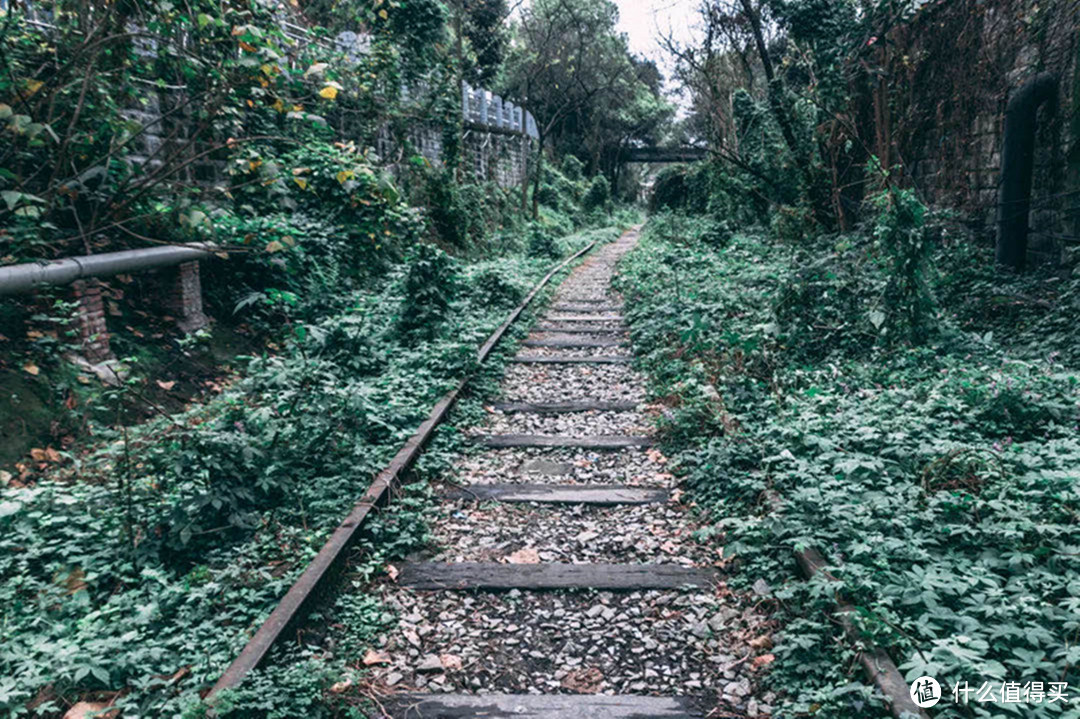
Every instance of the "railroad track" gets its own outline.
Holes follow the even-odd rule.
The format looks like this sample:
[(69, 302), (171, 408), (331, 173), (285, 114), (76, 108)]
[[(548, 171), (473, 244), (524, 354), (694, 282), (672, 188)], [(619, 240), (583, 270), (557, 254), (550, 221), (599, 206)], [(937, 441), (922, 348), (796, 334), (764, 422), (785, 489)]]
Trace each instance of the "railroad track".
[(637, 241), (634, 233), (600, 249), (571, 274), (506, 371), (499, 401), (491, 405), (488, 423), (471, 431), (479, 449), (459, 457), (455, 471), (437, 488), (440, 500), (432, 527), (439, 550), (398, 567), (398, 576), (365, 591), (377, 591), (401, 619), (377, 648), (390, 662), (376, 671), (376, 684), (387, 692), (382, 703), (387, 716), (415, 718), (532, 716), (553, 718), (698, 717), (720, 708), (716, 716), (754, 716), (768, 705), (754, 696), (751, 641), (761, 624), (751, 608), (721, 587), (717, 553), (690, 539), (693, 523), (679, 503), (662, 455), (652, 447), (652, 423), (641, 377), (629, 366), (632, 356), (619, 298), (610, 289), (615, 263)]
[[(377, 703), (377, 716), (395, 719), (528, 716), (543, 719), (621, 719), (770, 716), (776, 696), (755, 687), (757, 672), (771, 662), (770, 621), (759, 611), (760, 597), (736, 594), (725, 588), (720, 549), (692, 538), (695, 527), (653, 438), (643, 379), (632, 369), (632, 352), (620, 300), (610, 286), (616, 263), (637, 242), (634, 230), (596, 252), (572, 273), (509, 365), (485, 426), (470, 429), (475, 445), (435, 487), (439, 502), (432, 527), (437, 547), (359, 591), (379, 594), (400, 620), (379, 639), (366, 695)], [(465, 385), (465, 379), (436, 405), (429, 417), (382, 472), (211, 691), (207, 700), (240, 683), (303, 616), (313, 597), (327, 589), (366, 517), (390, 496)], [(858, 656), (868, 678), (888, 699), (893, 716), (930, 718), (910, 701), (904, 680), (886, 653), (866, 644)], [(478, 351), (481, 363), (541, 288), (564, 267), (593, 249), (590, 245), (553, 269)], [(807, 577), (820, 572), (825, 560), (810, 549), (794, 557)], [(856, 642), (847, 606), (841, 597), (836, 617)]]
[[(437, 488), (440, 498), (432, 530), (441, 549), (396, 568), (396, 574), (359, 591), (379, 594), (401, 620), (380, 639), (371, 687), (381, 712), (394, 719), (521, 716), (596, 719), (768, 715), (770, 696), (754, 697), (753, 677), (764, 621), (749, 602), (723, 588), (718, 551), (692, 539), (693, 526), (653, 439), (643, 380), (635, 371), (621, 301), (610, 288), (616, 262), (637, 242), (636, 230), (595, 251), (560, 285), (555, 298), (505, 372), (499, 400), (490, 406), (489, 422), (471, 431), (475, 444)], [(212, 689), (207, 700), (240, 683), (301, 620), (315, 597), (328, 591), (367, 515), (388, 498), (463, 388), (464, 381), (437, 404), (429, 418), (382, 472)], [(482, 362), (545, 282), (591, 246), (554, 269), (479, 350)]]

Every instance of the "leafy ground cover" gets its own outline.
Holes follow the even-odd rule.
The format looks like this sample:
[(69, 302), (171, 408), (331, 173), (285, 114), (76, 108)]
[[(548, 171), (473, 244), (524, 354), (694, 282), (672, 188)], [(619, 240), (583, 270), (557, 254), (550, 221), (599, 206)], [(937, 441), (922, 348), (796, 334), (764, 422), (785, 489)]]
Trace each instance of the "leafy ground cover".
[[(475, 349), (550, 265), (552, 258), (521, 251), (495, 259), (464, 261), (422, 245), (378, 280), (335, 299), (336, 312), (289, 315), (281, 353), (250, 358), (243, 377), (211, 401), (137, 427), (98, 430), (99, 444), (67, 468), (18, 489), (5, 489), (0, 500), (0, 677), (0, 707), (11, 715), (59, 715), (76, 699), (108, 702), (125, 716), (169, 716), (197, 710), (198, 693), (212, 683), (314, 554), (368, 481), (423, 419), (434, 401), (475, 365)], [(416, 522), (390, 516), (373, 526), (373, 566), (423, 537)], [(553, 249), (562, 255), (590, 241), (613, 239), (619, 230), (608, 227), (553, 241)], [(236, 715), (264, 716), (265, 691), (232, 700)], [(321, 675), (294, 673), (296, 697), (322, 694)], [(286, 683), (274, 696), (275, 706), (291, 717), (298, 711)], [(352, 608), (359, 624), (376, 609), (362, 604)], [(131, 386), (125, 384), (101, 400), (119, 402)], [(423, 337), (417, 334), (414, 317), (425, 317)]]
[[(947, 693), (934, 717), (1078, 716), (1075, 704), (952, 703), (952, 686), (991, 684), (999, 696), (1002, 682), (1077, 682), (1080, 632), (1080, 376), (1076, 369), (1077, 277), (996, 277), (988, 253), (966, 242), (939, 241), (915, 277), (925, 286), (904, 294), (887, 231), (899, 204), (883, 210), (876, 231), (790, 242), (764, 231), (722, 233), (708, 216), (656, 215), (620, 272), (635, 345), (665, 410), (662, 426), (688, 490), (712, 523), (700, 540), (719, 543), (737, 568), (736, 583), (769, 582), (769, 600), (783, 625), (766, 682), (786, 697), (785, 716), (886, 717), (888, 713), (866, 684), (839, 627), (827, 617), (838, 585), (798, 580), (792, 551), (812, 546), (824, 554), (844, 596), (854, 603), (859, 631), (889, 651), (908, 678), (934, 675)], [(903, 329), (926, 332), (919, 342)]]

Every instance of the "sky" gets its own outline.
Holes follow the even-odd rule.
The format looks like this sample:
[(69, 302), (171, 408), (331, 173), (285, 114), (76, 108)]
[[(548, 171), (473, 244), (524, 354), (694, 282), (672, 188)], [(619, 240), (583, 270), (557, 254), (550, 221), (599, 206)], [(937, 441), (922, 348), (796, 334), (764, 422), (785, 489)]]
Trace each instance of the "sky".
[[(695, 9), (700, 0), (614, 0), (618, 6), (620, 14), (619, 29), (627, 34), (631, 51), (636, 54), (655, 61), (666, 79), (671, 77), (672, 59), (660, 48), (659, 35), (672, 34), (677, 41), (686, 42), (692, 39), (694, 26), (698, 23)], [(666, 87), (671, 88), (670, 82)]]

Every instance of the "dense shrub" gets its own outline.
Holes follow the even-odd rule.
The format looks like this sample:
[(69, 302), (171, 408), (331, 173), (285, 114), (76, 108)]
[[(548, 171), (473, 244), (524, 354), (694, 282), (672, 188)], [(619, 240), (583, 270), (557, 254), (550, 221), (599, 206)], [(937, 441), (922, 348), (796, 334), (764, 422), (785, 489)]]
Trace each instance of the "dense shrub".
[(594, 177), (590, 183), (586, 192), (582, 200), (582, 206), (587, 211), (605, 210), (611, 201), (610, 184), (605, 176), (601, 174)]
[[(706, 227), (672, 215), (655, 218), (619, 273), (634, 339), (655, 392), (669, 409), (661, 426), (685, 485), (716, 522), (701, 535), (714, 538), (739, 565), (734, 583), (748, 585), (764, 578), (781, 626), (766, 683), (783, 697), (780, 712), (857, 719), (889, 716), (888, 710), (864, 683), (851, 647), (830, 619), (837, 585), (801, 582), (794, 574), (791, 550), (808, 546), (821, 550), (854, 612), (858, 630), (891, 653), (909, 680), (928, 673), (947, 686), (977, 678), (979, 682), (1075, 674), (1068, 637), (1076, 630), (1076, 586), (1080, 576), (1070, 548), (1080, 541), (1073, 505), (1080, 501), (1073, 468), (1079, 460), (1080, 383), (1074, 366), (1060, 364), (1021, 327), (999, 339), (992, 316), (970, 314), (973, 308), (993, 306), (1002, 289), (982, 284), (981, 272), (968, 273), (956, 288), (942, 272), (917, 274), (930, 294), (945, 290), (960, 303), (919, 346), (908, 332), (881, 334), (894, 307), (899, 327), (911, 327), (904, 290), (890, 288), (906, 243), (925, 242), (919, 210), (901, 197), (879, 204), (879, 219), (864, 232), (830, 237), (828, 254), (755, 233), (738, 233), (717, 252), (699, 237)], [(946, 245), (910, 249), (929, 265), (948, 268), (971, 259)], [(1058, 716), (1053, 706), (1029, 704), (1025, 716)], [(1073, 305), (1050, 315), (1052, 327), (1072, 315)], [(940, 716), (959, 717), (963, 712), (945, 706)], [(882, 237), (898, 228), (905, 237)], [(778, 496), (779, 508), (762, 499)]]
[(532, 257), (545, 258), (555, 258), (559, 252), (555, 241), (557, 236), (555, 231), (541, 224), (532, 224), (529, 229), (528, 255)]
[(415, 249), (409, 263), (404, 285), (405, 296), (397, 326), (403, 337), (410, 341), (432, 338), (439, 331), (447, 317), (450, 305), (458, 289), (458, 271), (454, 259), (434, 246), (420, 243)]

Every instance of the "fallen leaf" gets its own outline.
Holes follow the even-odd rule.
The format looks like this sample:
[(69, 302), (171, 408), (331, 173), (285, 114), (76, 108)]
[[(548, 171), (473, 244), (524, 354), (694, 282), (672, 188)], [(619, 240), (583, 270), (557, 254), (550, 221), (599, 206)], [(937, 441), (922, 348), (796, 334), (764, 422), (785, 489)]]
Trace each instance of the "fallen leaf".
[(9, 472), (5, 470), (0, 470), (0, 485), (7, 485), (13, 479), (13, 475)]
[(85, 574), (81, 568), (75, 568), (62, 582), (67, 589), (67, 594), (72, 595), (82, 590), (86, 589), (88, 585), (85, 581)]
[(594, 694), (599, 692), (602, 688), (604, 682), (604, 678), (602, 673), (597, 667), (579, 669), (572, 671), (565, 676), (561, 682), (562, 687), (571, 691), (584, 694)]
[(451, 654), (443, 654), (439, 657), (443, 668), (449, 671), (458, 671), (462, 670), (463, 666), (462, 660), (459, 656)]
[(333, 684), (330, 689), (330, 692), (336, 694), (340, 694), (348, 690), (352, 685), (351, 679), (346, 679)]
[(757, 637), (749, 642), (750, 646), (756, 649), (770, 649), (773, 645), (773, 638), (769, 635), (762, 635)]
[(373, 649), (369, 649), (364, 655), (361, 662), (366, 666), (368, 666), (391, 663), (391, 657), (386, 653), (376, 651)]
[(752, 661), (752, 666), (756, 669), (766, 666), (775, 660), (775, 655), (771, 654), (766, 654), (755, 657)]
[(160, 388), (166, 391), (172, 390), (176, 383), (176, 380), (170, 381), (165, 381), (157, 380), (156, 383)]
[(32, 459), (36, 462), (46, 462), (46, 454), (44, 449), (38, 448), (32, 448), (30, 451), (30, 455)]
[(667, 462), (667, 459), (662, 453), (655, 449), (649, 449), (646, 453), (649, 459), (653, 462), (659, 464), (663, 464)]
[(62, 459), (62, 458), (58, 451), (51, 447), (47, 447), (45, 451), (46, 460), (55, 463), (59, 463)]
[(26, 332), (26, 337), (29, 339), (39, 339), (44, 337), (44, 334), (42, 332), (35, 330), (30, 330)]
[(387, 565), (385, 569), (386, 573), (390, 576), (391, 580), (397, 581), (396, 580), (399, 574), (399, 570), (392, 565)]
[(537, 564), (541, 561), (537, 550), (530, 548), (524, 548), (509, 555), (505, 558), (507, 563), (516, 564)]
[(89, 719), (92, 717), (96, 717), (100, 719), (109, 719), (117, 715), (116, 710), (103, 714), (100, 713), (109, 708), (109, 703), (89, 702), (78, 702), (69, 708), (62, 719)]
[(332, 85), (328, 85), (319, 91), (319, 95), (325, 99), (334, 100), (338, 93), (338, 89)]
[(87, 376), (83, 375), (79, 375), (75, 378), (80, 384), (87, 385), (91, 383), (91, 379)]
[(679, 503), (684, 493), (683, 489), (676, 489), (671, 492), (670, 501), (674, 503)]
[(33, 376), (36, 376), (41, 372), (38, 366), (32, 362), (29, 362), (23, 365), (22, 369)]

